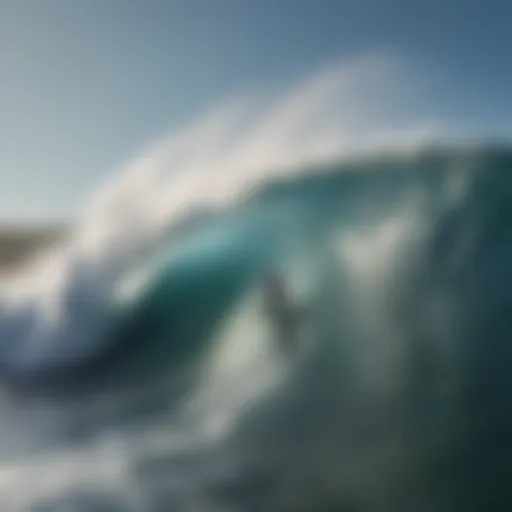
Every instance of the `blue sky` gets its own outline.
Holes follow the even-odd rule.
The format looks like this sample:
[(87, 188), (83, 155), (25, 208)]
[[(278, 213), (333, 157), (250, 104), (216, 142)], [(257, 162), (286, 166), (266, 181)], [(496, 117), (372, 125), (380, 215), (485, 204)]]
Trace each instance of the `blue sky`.
[(216, 102), (250, 88), (275, 87), (293, 80), (332, 60), (378, 49), (394, 53), (413, 63), (419, 73), (417, 77), (445, 117), (482, 133), (512, 135), (512, 3), (507, 1), (445, 0), (143, 0), (2, 0), (0, 8), (0, 220), (33, 222), (73, 218), (88, 195), (114, 170), (152, 140), (197, 115)]

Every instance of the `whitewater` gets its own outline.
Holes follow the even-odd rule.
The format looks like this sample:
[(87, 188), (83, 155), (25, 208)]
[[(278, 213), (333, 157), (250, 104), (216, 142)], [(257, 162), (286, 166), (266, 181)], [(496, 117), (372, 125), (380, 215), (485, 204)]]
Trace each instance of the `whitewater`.
[[(512, 454), (510, 307), (512, 296), (512, 150), (508, 144), (491, 144), (480, 134), (468, 134), (430, 106), (421, 108), (405, 66), (391, 55), (377, 54), (333, 64), (282, 91), (233, 98), (182, 129), (159, 140), (123, 168), (87, 204), (82, 218), (69, 239), (37, 256), (27, 269), (0, 284), (0, 510), (5, 511), (362, 511), (375, 512), (511, 510), (509, 461)], [(279, 272), (295, 303), (307, 312), (307, 321), (294, 356), (282, 356), (271, 320), (262, 306), (264, 283), (270, 272)]]

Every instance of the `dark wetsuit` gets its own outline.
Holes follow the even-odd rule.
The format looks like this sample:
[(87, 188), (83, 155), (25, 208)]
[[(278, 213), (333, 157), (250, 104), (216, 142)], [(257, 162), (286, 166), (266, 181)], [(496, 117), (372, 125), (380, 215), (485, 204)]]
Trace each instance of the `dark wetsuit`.
[(267, 281), (265, 285), (265, 292), (264, 296), (266, 313), (270, 318), (276, 334), (277, 341), (282, 348), (288, 351), (294, 350), (297, 343), (297, 337), (299, 321), (298, 315), (296, 309), (289, 299), (281, 280), (276, 276), (271, 276)]

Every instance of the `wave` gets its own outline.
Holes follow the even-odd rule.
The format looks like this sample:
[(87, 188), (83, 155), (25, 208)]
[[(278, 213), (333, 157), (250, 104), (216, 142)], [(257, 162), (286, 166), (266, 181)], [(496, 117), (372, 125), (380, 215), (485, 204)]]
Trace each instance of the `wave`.
[[(165, 503), (186, 504), (201, 496), (213, 503), (233, 503), (245, 510), (265, 494), (271, 510), (295, 510), (296, 502), (280, 495), (302, 478), (319, 478), (321, 482), (296, 495), (321, 511), (325, 499), (342, 506), (355, 500), (365, 510), (379, 510), (383, 500), (398, 511), (427, 501), (453, 510), (484, 509), (489, 503), (508, 504), (505, 466), (512, 449), (508, 432), (512, 425), (509, 394), (511, 275), (508, 263), (512, 254), (512, 149), (487, 147), (469, 149), (429, 150), (407, 157), (390, 154), (335, 165), (321, 174), (269, 185), (248, 200), (186, 232), (163, 250), (163, 257), (128, 303), (112, 353), (99, 352), (82, 368), (103, 391), (111, 390), (112, 374), (119, 363), (131, 383), (142, 367), (153, 381), (160, 372), (157, 408), (168, 410), (171, 388), (170, 374), (178, 375), (185, 361), (200, 365), (186, 402), (161, 425), (160, 420), (141, 438), (124, 433), (121, 483), (136, 478), (150, 496), (156, 491), (150, 477), (155, 457), (164, 466), (156, 472), (167, 482), (175, 482), (173, 436), (185, 428), (200, 456), (196, 464), (186, 455), (194, 471), (217, 460), (210, 451), (215, 445), (235, 466), (222, 478), (214, 471), (202, 480), (166, 496)], [(262, 313), (259, 294), (267, 273), (278, 268), (296, 302), (307, 305), (310, 324), (298, 358), (278, 358), (269, 319)], [(140, 448), (161, 429), (171, 429), (159, 455)], [(83, 413), (75, 421), (96, 430), (108, 415), (103, 410)], [(155, 400), (155, 389), (143, 391), (140, 381), (127, 389), (133, 406), (134, 390)], [(74, 478), (82, 483), (87, 466), (78, 465)], [(101, 443), (94, 448), (100, 458), (110, 451)], [(64, 407), (73, 418), (79, 409), (68, 404)], [(116, 482), (108, 493), (123, 493)], [(240, 483), (233, 482), (234, 474), (245, 475)], [(472, 460), (485, 462), (494, 453), (492, 466)], [(108, 380), (101, 380), (98, 370), (102, 369)], [(295, 457), (313, 462), (300, 464)], [(119, 409), (120, 394), (114, 400)]]
[(395, 123), (390, 126), (387, 112), (392, 106), (401, 104), (399, 81), (400, 66), (397, 60), (385, 55), (370, 55), (344, 64), (331, 66), (274, 100), (253, 98), (229, 102), (175, 135), (157, 143), (102, 189), (88, 205), (83, 220), (68, 243), (1, 294), (0, 343), (0, 361), (4, 367), (27, 372), (80, 360), (94, 353), (112, 333), (112, 312), (116, 310), (118, 290), (153, 260), (168, 241), (168, 231), (192, 215), (219, 210), (234, 202), (238, 202), (267, 181), (293, 175), (309, 163), (319, 164), (373, 148), (390, 146), (413, 147), (425, 139), (432, 127), (432, 122), (411, 123), (404, 115), (397, 115)]
[[(325, 71), (272, 104), (239, 101), (159, 144), (110, 184), (94, 201), (69, 243), (49, 254), (0, 296), (0, 367), (6, 382), (35, 382), (19, 408), (0, 402), (21, 423), (40, 425), (58, 444), (73, 440), (58, 451), (43, 434), (37, 458), (33, 451), (0, 470), (0, 503), (5, 510), (66, 502), (92, 510), (92, 499), (129, 506), (186, 510), (194, 506), (242, 510), (410, 510), (425, 507), (437, 510), (505, 510), (511, 507), (507, 465), (512, 454), (510, 400), (510, 326), (512, 234), (512, 148), (480, 142), (457, 144), (432, 124), (397, 115), (393, 125), (387, 113), (404, 97), (396, 82), (396, 61), (373, 56)], [(262, 310), (262, 282), (277, 270), (297, 304), (307, 312), (297, 355), (285, 358), (277, 352), (272, 320)], [(77, 399), (87, 380), (102, 395)], [(55, 469), (55, 478), (40, 478), (42, 466)], [(52, 391), (41, 400), (41, 389), (53, 382)], [(434, 135), (450, 142), (436, 145)]]

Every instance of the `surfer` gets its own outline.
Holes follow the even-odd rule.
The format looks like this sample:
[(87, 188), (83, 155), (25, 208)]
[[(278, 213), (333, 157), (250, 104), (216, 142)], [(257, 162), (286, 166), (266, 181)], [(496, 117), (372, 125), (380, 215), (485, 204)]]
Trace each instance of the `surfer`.
[(264, 286), (264, 304), (266, 312), (272, 323), (277, 340), (280, 346), (288, 353), (296, 347), (298, 341), (297, 337), (299, 324), (299, 319), (296, 308), (292, 302), (282, 280), (277, 273), (273, 272), (267, 279)]

